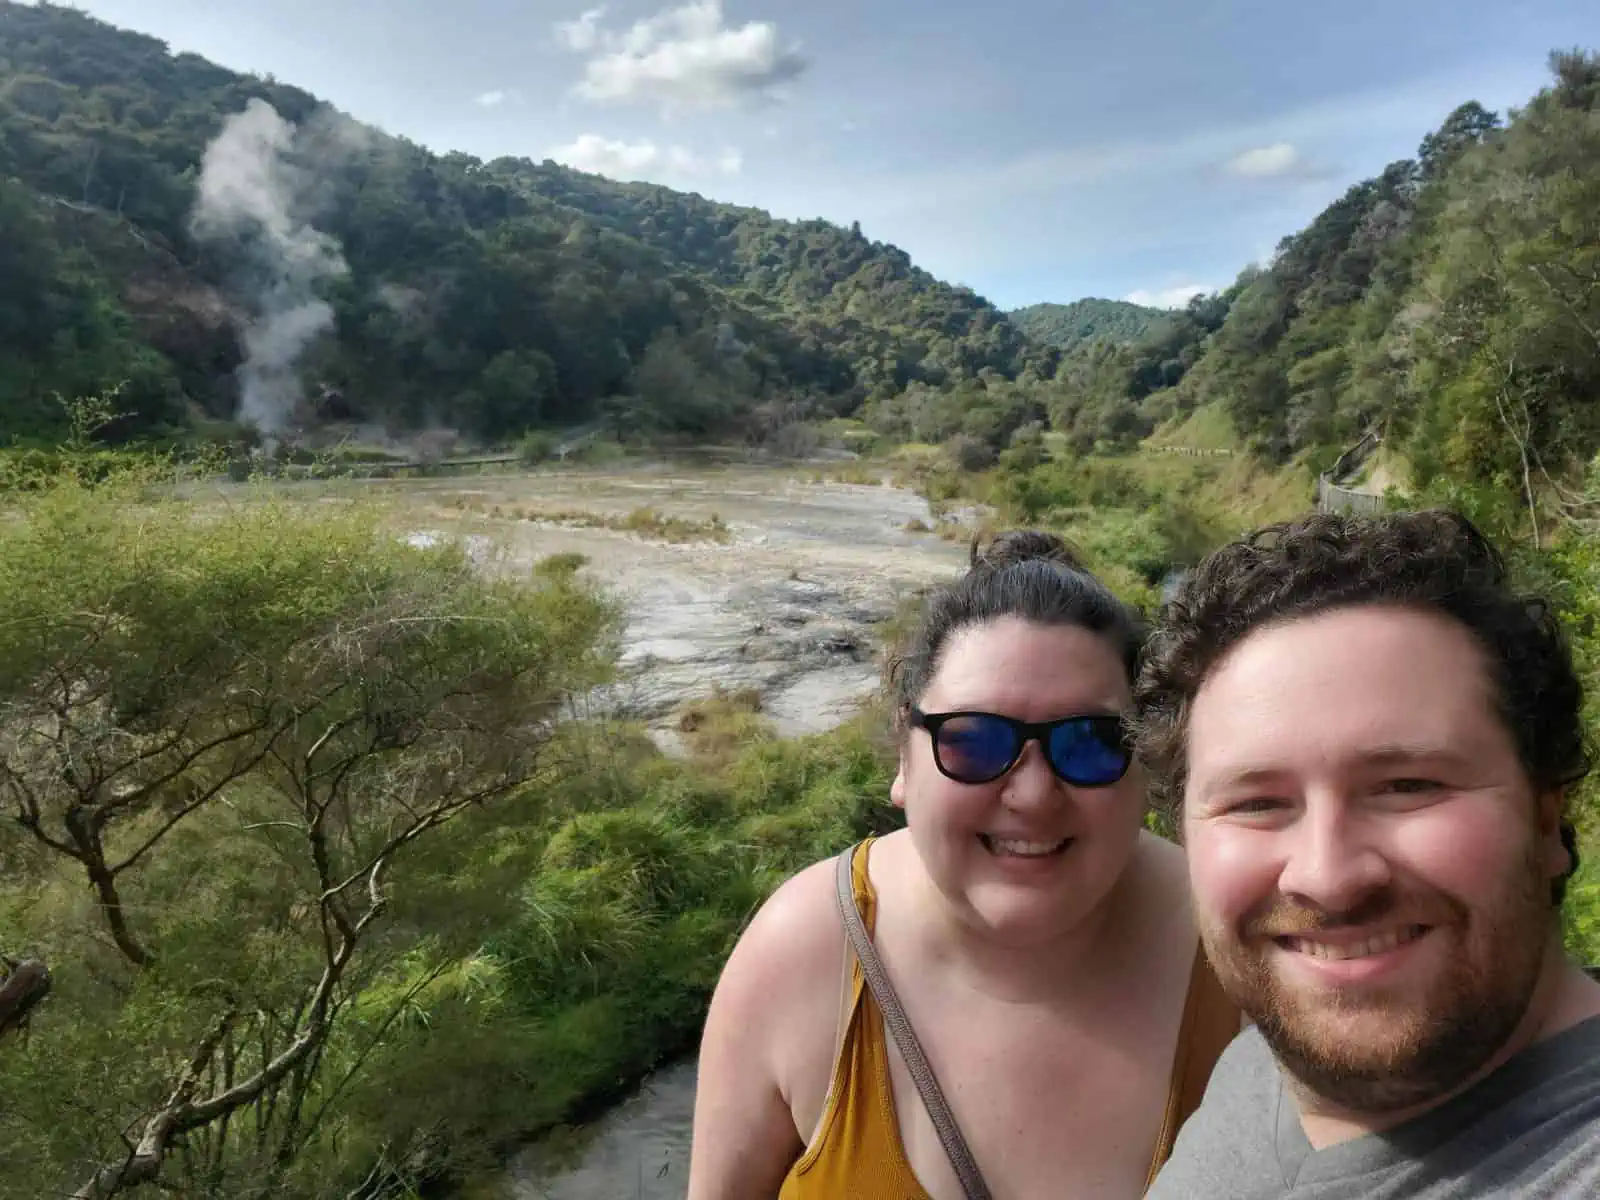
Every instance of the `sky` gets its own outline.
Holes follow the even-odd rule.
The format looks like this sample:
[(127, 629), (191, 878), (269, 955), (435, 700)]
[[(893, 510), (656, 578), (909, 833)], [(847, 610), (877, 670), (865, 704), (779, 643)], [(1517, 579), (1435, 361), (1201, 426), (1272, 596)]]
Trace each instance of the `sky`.
[(1096, 295), (1169, 305), (1226, 285), (1350, 186), (1414, 150), (1456, 105), (1472, 98), (1500, 112), (1524, 102), (1547, 81), (1546, 57), (1553, 48), (1600, 48), (1592, 0), (986, 0), (574, 0), (76, 0), (77, 8), (236, 68), (298, 85), (361, 120), (439, 151), (549, 158), (616, 178), (641, 178), (791, 218), (859, 221), (866, 236), (899, 245), (936, 276), (971, 287), (1003, 308)]

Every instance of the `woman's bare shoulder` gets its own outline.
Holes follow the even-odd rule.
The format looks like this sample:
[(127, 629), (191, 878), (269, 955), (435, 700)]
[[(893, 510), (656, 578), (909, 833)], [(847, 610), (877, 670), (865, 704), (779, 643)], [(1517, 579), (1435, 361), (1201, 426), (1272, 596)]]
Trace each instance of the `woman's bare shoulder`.
[(843, 952), (844, 935), (836, 899), (837, 856), (807, 866), (780, 885), (762, 906), (741, 939), (755, 965), (765, 969), (810, 973), (805, 969), (837, 965)]
[(702, 1050), (702, 1069), (709, 1059), (738, 1065), (739, 1072), (758, 1072), (774, 1086), (799, 1128), (808, 1131), (822, 1105), (836, 1041), (844, 965), (845, 937), (837, 907), (835, 877), (836, 857), (806, 867), (779, 886), (759, 910), (738, 941), (716, 986)]
[(772, 1030), (780, 1025), (771, 1019), (779, 1009), (786, 1018), (800, 1017), (807, 1009), (830, 1013), (837, 995), (846, 939), (837, 907), (835, 877), (837, 857), (809, 865), (782, 883), (762, 905), (737, 942), (717, 987), (725, 1007), (747, 1016), (762, 1015), (761, 1026)]
[(1144, 936), (1158, 952), (1152, 961), (1189, 962), (1198, 943), (1188, 879), (1187, 859), (1182, 848), (1148, 831), (1141, 835), (1135, 866), (1137, 885), (1143, 903), (1138, 906), (1143, 913)]
[(715, 989), (701, 1041), (690, 1185), (691, 1197), (773, 1195), (787, 1167), (799, 1154), (822, 1106), (827, 1083), (844, 940), (833, 898), (834, 858), (806, 868), (782, 883), (763, 904), (736, 943)]
[(1146, 830), (1140, 833), (1139, 853), (1144, 869), (1144, 885), (1154, 889), (1165, 898), (1178, 898), (1187, 909), (1189, 897), (1186, 854), (1181, 846)]

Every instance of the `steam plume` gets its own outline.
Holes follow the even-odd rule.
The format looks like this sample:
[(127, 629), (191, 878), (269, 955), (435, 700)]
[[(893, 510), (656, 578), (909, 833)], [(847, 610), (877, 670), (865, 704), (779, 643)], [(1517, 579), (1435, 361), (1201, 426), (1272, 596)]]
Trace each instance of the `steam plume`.
[(333, 323), (333, 310), (315, 294), (318, 282), (348, 273), (339, 242), (316, 229), (301, 215), (310, 179), (292, 159), (298, 131), (263, 100), (252, 99), (246, 109), (230, 118), (205, 152), (190, 229), (199, 240), (235, 243), (248, 264), (241, 275), (249, 318), (241, 332), (245, 358), (240, 368), (240, 419), (255, 426), (270, 442), (285, 431), (302, 393), (295, 366), (306, 346)]

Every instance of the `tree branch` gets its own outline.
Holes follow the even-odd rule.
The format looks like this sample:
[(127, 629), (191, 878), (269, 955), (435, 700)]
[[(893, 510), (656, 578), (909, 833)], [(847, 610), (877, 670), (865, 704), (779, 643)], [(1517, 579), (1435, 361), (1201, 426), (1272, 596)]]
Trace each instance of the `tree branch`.
[(167, 1103), (147, 1124), (141, 1138), (128, 1157), (120, 1163), (103, 1168), (73, 1194), (73, 1200), (106, 1200), (129, 1188), (156, 1181), (171, 1138), (196, 1126), (182, 1124), (180, 1115), (188, 1106), (202, 1071), (210, 1061), (234, 1016), (231, 1012), (223, 1015), (202, 1039)]
[(51, 975), (45, 963), (35, 959), (26, 959), (14, 964), (5, 961), (10, 970), (0, 981), (0, 1038), (9, 1030), (23, 1028), (32, 1011), (49, 996), (52, 986)]
[[(1553, 298), (1564, 308), (1577, 326), (1600, 348), (1600, 329), (1587, 320), (1576, 305), (1562, 292), (1551, 281), (1538, 264), (1527, 264), (1527, 268), (1534, 277), (1538, 279)], [(1576, 273), (1569, 270), (1569, 274)]]
[(1536, 499), (1532, 486), (1529, 445), (1532, 432), (1532, 418), (1524, 398), (1517, 396), (1524, 424), (1519, 427), (1512, 422), (1506, 406), (1511, 402), (1511, 384), (1515, 371), (1515, 360), (1511, 359), (1504, 368), (1504, 377), (1494, 392), (1494, 398), (1502, 423), (1515, 441), (1519, 451), (1522, 469), (1524, 490), (1535, 550), (1541, 548), (1541, 535), (1538, 521)]
[[(188, 801), (138, 848), (109, 870), (114, 876), (132, 867), (178, 824), (214, 798), (224, 789), (252, 771), (265, 757), (271, 744), (269, 740), (261, 750), (248, 759), (232, 764), (223, 776)], [(187, 763), (183, 768), (168, 775), (160, 782), (167, 783), (187, 769)], [(217, 741), (210, 749), (226, 743)]]

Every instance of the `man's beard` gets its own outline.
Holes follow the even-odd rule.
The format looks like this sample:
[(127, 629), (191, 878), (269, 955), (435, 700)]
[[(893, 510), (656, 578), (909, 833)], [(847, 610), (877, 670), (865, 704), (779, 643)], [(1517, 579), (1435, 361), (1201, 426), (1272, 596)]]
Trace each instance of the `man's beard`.
[[(1523, 869), (1488, 896), (1493, 907), (1472, 907), (1442, 892), (1403, 894), (1390, 888), (1370, 895), (1349, 911), (1332, 913), (1283, 898), (1242, 924), (1243, 933), (1206, 928), (1203, 941), (1225, 989), (1257, 1027), (1283, 1069), (1304, 1089), (1323, 1102), (1351, 1112), (1382, 1113), (1399, 1111), (1445, 1097), (1472, 1078), (1510, 1039), (1527, 1012), (1549, 948), (1551, 915), (1548, 881), (1532, 851)], [(1392, 985), (1312, 990), (1304, 985), (1286, 984), (1273, 969), (1274, 937), (1314, 934), (1317, 930), (1374, 924), (1429, 926), (1424, 938), (1453, 938), (1455, 946), (1416, 948), (1442, 960), (1430, 979), (1406, 979)]]

